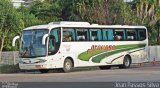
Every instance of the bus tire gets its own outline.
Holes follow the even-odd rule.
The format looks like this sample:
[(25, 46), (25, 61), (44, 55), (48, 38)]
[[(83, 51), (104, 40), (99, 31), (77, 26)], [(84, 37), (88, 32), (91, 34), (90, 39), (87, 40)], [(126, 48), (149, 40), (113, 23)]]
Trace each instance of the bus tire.
[(111, 69), (111, 66), (100, 66), (98, 67), (102, 70)]
[(72, 63), (71, 59), (66, 59), (64, 62), (63, 68), (63, 72), (67, 73), (72, 71), (73, 69), (73, 61)]
[(48, 73), (49, 71), (49, 69), (40, 69), (38, 70), (42, 73)]
[(123, 64), (118, 67), (121, 69), (130, 68), (131, 62), (131, 58), (129, 56), (125, 56), (123, 62)]

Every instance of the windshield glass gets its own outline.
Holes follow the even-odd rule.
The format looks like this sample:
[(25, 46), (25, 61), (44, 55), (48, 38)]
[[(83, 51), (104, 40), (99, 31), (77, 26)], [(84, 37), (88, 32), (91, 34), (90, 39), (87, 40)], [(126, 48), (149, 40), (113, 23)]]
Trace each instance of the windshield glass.
[(47, 46), (46, 48), (47, 43), (46, 45), (42, 45), (42, 39), (45, 34), (48, 34), (48, 30), (46, 29), (36, 29), (32, 30), (27, 30), (23, 31), (21, 41), (20, 53), (20, 57), (26, 57), (24, 58), (31, 57), (36, 57), (45, 56), (47, 53)]

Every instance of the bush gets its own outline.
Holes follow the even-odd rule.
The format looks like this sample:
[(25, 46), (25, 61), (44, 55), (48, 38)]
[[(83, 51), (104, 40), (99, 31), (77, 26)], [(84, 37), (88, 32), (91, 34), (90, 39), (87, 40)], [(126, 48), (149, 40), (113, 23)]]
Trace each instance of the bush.
[(16, 65), (0, 65), (0, 73), (16, 73), (20, 71), (18, 64)]

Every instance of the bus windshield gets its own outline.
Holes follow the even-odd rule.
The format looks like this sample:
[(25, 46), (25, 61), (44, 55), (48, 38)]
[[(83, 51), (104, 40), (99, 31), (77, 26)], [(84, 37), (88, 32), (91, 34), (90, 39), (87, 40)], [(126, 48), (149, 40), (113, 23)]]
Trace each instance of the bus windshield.
[(45, 45), (42, 44), (42, 39), (45, 34), (48, 34), (48, 30), (46, 29), (36, 29), (32, 30), (27, 30), (23, 31), (21, 40), (20, 53), (20, 57), (26, 58), (29, 57), (27, 58), (34, 57), (39, 57), (47, 55), (47, 44)]

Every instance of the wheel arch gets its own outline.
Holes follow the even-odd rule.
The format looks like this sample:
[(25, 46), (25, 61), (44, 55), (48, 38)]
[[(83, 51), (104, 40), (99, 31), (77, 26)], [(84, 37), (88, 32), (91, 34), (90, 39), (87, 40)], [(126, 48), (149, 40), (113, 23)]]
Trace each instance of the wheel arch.
[(74, 61), (72, 57), (68, 56), (69, 57), (66, 57), (64, 61), (67, 59), (71, 60), (73, 64), (73, 68), (75, 66)]
[(124, 57), (129, 57), (131, 65), (132, 63), (132, 59), (130, 55), (128, 54), (127, 54), (123, 57), (126, 58)]

